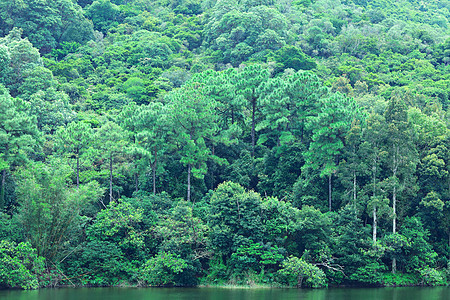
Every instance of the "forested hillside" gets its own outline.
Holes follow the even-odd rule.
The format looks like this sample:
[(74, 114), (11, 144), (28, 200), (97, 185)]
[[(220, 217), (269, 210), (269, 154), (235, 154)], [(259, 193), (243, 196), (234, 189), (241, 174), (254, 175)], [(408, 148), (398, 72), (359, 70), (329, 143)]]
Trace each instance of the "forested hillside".
[(120, 285), (153, 286), (236, 285), (259, 285), (305, 287), (350, 286), (446, 285), (450, 277), (450, 1), (322, 0), (1, 0), (0, 5), (0, 288), (34, 288), (67, 285), (103, 286)]

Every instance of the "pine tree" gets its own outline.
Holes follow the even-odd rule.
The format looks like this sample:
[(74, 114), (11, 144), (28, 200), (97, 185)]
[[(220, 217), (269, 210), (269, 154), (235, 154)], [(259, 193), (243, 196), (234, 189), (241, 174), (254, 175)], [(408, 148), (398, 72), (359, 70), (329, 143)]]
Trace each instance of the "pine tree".
[(15, 99), (10, 96), (8, 91), (0, 84), (0, 160), (0, 171), (2, 172), (0, 202), (0, 209), (4, 209), (5, 201), (6, 177), (7, 173), (13, 170), (17, 167), (25, 164), (28, 160), (28, 154), (38, 146), (39, 134), (36, 123), (36, 119), (28, 115), (26, 103), (19, 99)]
[(320, 177), (328, 177), (328, 207), (330, 212), (332, 208), (332, 175), (335, 173), (345, 145), (345, 137), (351, 126), (354, 121), (363, 119), (364, 115), (360, 110), (354, 100), (338, 93), (326, 98), (321, 99), (319, 111), (317, 115), (309, 118), (309, 122), (306, 127), (312, 131), (312, 139), (308, 151), (304, 152), (305, 162), (304, 169), (308, 168), (316, 170), (320, 170)]

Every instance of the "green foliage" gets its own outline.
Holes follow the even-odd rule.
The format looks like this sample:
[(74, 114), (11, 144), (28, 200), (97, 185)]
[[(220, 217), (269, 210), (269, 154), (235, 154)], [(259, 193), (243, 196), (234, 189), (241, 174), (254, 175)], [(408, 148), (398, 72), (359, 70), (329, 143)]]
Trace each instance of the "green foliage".
[[(440, 285), (448, 282), (450, 223), (449, 44), (448, 7), (447, 1), (298, 1), (248, 0), (242, 1), (42, 0), (0, 1), (0, 235), (8, 263), (15, 264), (20, 272), (0, 267), (1, 286), (30, 288), (70, 284), (98, 286), (124, 285), (191, 286), (199, 284), (269, 284), (311, 287), (343, 285)], [(42, 272), (38, 255), (46, 258), (47, 270)], [(34, 271), (29, 258), (36, 258), (40, 271)]]
[(127, 144), (127, 140), (126, 133), (117, 123), (110, 121), (103, 124), (95, 133), (95, 141), (94, 148), (97, 150), (96, 153), (100, 158), (108, 161), (107, 169), (109, 170), (109, 201), (112, 202), (115, 198), (113, 194), (113, 172), (114, 162), (119, 155), (123, 153)]
[(442, 273), (435, 269), (433, 269), (429, 267), (420, 270), (420, 275), (422, 279), (422, 283), (420, 284), (432, 286), (440, 285), (444, 285), (445, 283), (444, 277), (443, 277)]
[[(17, 216), (22, 226), (22, 229), (26, 239), (37, 250), (37, 254), (44, 257), (50, 262), (55, 262), (63, 256), (70, 242), (76, 242), (81, 232), (81, 224), (84, 221), (80, 214), (84, 206), (90, 201), (98, 199), (102, 193), (96, 182), (91, 182), (85, 186), (77, 190), (67, 187), (67, 183), (68, 170), (64, 168), (57, 168), (53, 165), (47, 165), (40, 162), (33, 164), (32, 168), (22, 170), (20, 174), (20, 184), (17, 191), (20, 208)], [(57, 160), (54, 164), (60, 164)]]
[(278, 65), (277, 68), (280, 71), (287, 69), (293, 69), (297, 71), (300, 70), (310, 70), (316, 68), (317, 64), (314, 60), (306, 56), (301, 50), (294, 46), (289, 46), (287, 45), (282, 48), (278, 50), (274, 53), (274, 58)]
[(377, 262), (373, 262), (365, 266), (360, 267), (351, 275), (351, 279), (357, 282), (366, 283), (364, 284), (379, 286), (384, 284), (384, 271), (386, 271), (386, 266)]
[(84, 244), (82, 248), (76, 249), (78, 257), (67, 262), (66, 270), (83, 285), (100, 286), (111, 285), (120, 283), (121, 278), (131, 278), (133, 274), (137, 272), (138, 268), (125, 259), (124, 254), (116, 244), (106, 241), (93, 240)]
[(210, 200), (211, 206), (211, 210), (209, 213), (209, 224), (212, 229), (211, 236), (213, 246), (221, 253), (229, 256), (232, 252), (236, 251), (242, 242), (251, 240), (256, 241), (262, 240), (263, 236), (261, 220), (259, 213), (262, 202), (259, 194), (252, 192), (245, 192), (244, 188), (238, 184), (230, 182), (225, 182), (219, 186), (211, 196)]
[(397, 273), (395, 274), (389, 273), (385, 273), (383, 277), (383, 282), (385, 286), (395, 286), (393, 287), (402, 286), (413, 286), (418, 284), (419, 280), (416, 275), (410, 274)]
[(223, 261), (223, 259), (221, 255), (217, 255), (210, 258), (209, 262), (209, 266), (208, 271), (209, 271), (207, 275), (204, 279), (205, 282), (210, 284), (215, 283), (220, 284), (224, 282), (227, 277), (227, 268)]
[(2, 35), (6, 35), (13, 27), (22, 28), (26, 37), (38, 48), (43, 52), (47, 52), (56, 47), (58, 43), (65, 41), (85, 42), (93, 36), (92, 24), (84, 18), (83, 13), (80, 6), (73, 2), (68, 0), (47, 1), (25, 0), (18, 4), (14, 1), (2, 1), (0, 8), (0, 28)]
[(399, 232), (406, 238), (403, 248), (403, 255), (406, 254), (406, 257), (402, 258), (402, 256), (399, 257), (399, 261), (403, 266), (406, 272), (416, 272), (426, 266), (434, 267), (437, 256), (428, 241), (429, 233), (424, 228), (420, 219), (407, 217), (404, 222)]
[(122, 20), (119, 7), (113, 3), (109, 1), (103, 0), (98, 1), (94, 1), (92, 4), (85, 8), (86, 15), (89, 19), (93, 21), (94, 25), (94, 29), (106, 33), (110, 28), (119, 24), (118, 20), (119, 21), (123, 21)]
[(284, 257), (280, 250), (277, 246), (272, 247), (270, 244), (263, 245), (262, 243), (254, 243), (250, 240), (250, 244), (247, 246), (241, 245), (237, 248), (236, 252), (231, 255), (230, 261), (231, 265), (233, 265), (237, 272), (243, 272), (247, 270), (253, 270), (257, 271), (261, 269), (262, 271), (265, 267), (272, 266), (277, 266), (280, 262), (284, 260)]
[(44, 271), (44, 259), (36, 254), (36, 250), (28, 243), (23, 242), (18, 244), (4, 240), (0, 241), (0, 286), (4, 288), (11, 288), (34, 289), (39, 288), (39, 277)]
[(136, 223), (141, 222), (143, 217), (141, 209), (137, 209), (127, 202), (119, 202), (113, 201), (103, 210), (98, 213), (95, 222), (88, 228), (86, 232), (88, 239), (92, 241), (97, 240), (102, 240), (114, 242), (116, 244), (124, 251), (129, 250), (128, 255), (132, 255), (138, 249), (142, 248), (144, 241), (143, 233), (136, 230)]
[(78, 188), (80, 182), (79, 177), (84, 163), (92, 159), (91, 147), (94, 140), (93, 136), (93, 132), (89, 124), (82, 122), (72, 122), (65, 128), (59, 128), (55, 135), (54, 142), (57, 153), (64, 156), (74, 171), (76, 176), (76, 183)]
[(226, 8), (222, 7), (223, 3), (217, 2), (214, 9), (215, 13), (205, 28), (205, 42), (214, 50), (220, 52), (220, 60), (226, 63), (230, 63), (236, 66), (252, 57), (257, 57), (269, 50), (277, 50), (281, 48), (285, 45), (285, 38), (287, 34), (287, 24), (286, 20), (275, 8), (269, 7), (263, 5), (251, 7), (247, 10), (242, 10), (238, 7), (234, 7), (229, 11), (224, 14)]
[(188, 266), (186, 262), (177, 255), (171, 253), (161, 252), (163, 253), (158, 253), (158, 255), (151, 259), (146, 262), (143, 267), (141, 279), (145, 281), (145, 283), (151, 286), (167, 286), (180, 285), (177, 281), (176, 277), (185, 270)]
[(24, 164), (28, 161), (29, 154), (37, 147), (38, 132), (35, 117), (30, 117), (27, 113), (27, 104), (19, 99), (12, 98), (4, 86), (0, 85), (0, 108), (3, 112), (0, 116), (0, 146), (1, 152), (0, 156), (2, 173), (2, 181), (1, 190), (0, 209), (3, 209), (5, 204), (6, 182), (6, 172), (14, 169)]
[(77, 278), (83, 284), (88, 284), (98, 286), (117, 284), (120, 282), (129, 282), (136, 279), (140, 263), (146, 257), (143, 252), (147, 235), (146, 230), (139, 225), (143, 222), (143, 209), (134, 207), (129, 202), (119, 202), (113, 201), (106, 208), (98, 213), (95, 220), (86, 229), (86, 242), (78, 246), (73, 250), (78, 252), (78, 256), (67, 262), (67, 268), (71, 275)]
[(327, 285), (326, 281), (326, 277), (324, 272), (316, 266), (307, 262), (301, 258), (299, 258), (292, 256), (285, 260), (282, 264), (282, 268), (278, 272), (281, 276), (285, 276), (287, 281), (290, 286), (295, 286), (300, 288), (303, 286), (314, 288), (324, 287)]
[(353, 99), (347, 97), (339, 93), (337, 93), (328, 98), (321, 99), (320, 110), (316, 116), (311, 117), (308, 125), (313, 133), (309, 151), (305, 153), (305, 159), (308, 166), (316, 169), (320, 167), (320, 176), (327, 176), (333, 173), (336, 169), (335, 159), (344, 147), (343, 137), (350, 129), (352, 122), (363, 120), (364, 116)]
[(174, 133), (175, 140), (179, 147), (180, 161), (184, 166), (188, 168), (187, 199), (190, 202), (191, 192), (191, 173), (196, 178), (202, 179), (207, 171), (207, 164), (208, 159), (219, 159), (211, 152), (206, 141), (213, 140), (217, 133), (218, 129), (217, 125), (216, 102), (203, 94), (203, 86), (193, 80), (184, 85), (182, 89), (172, 92), (167, 95), (168, 105), (168, 116), (170, 124)]

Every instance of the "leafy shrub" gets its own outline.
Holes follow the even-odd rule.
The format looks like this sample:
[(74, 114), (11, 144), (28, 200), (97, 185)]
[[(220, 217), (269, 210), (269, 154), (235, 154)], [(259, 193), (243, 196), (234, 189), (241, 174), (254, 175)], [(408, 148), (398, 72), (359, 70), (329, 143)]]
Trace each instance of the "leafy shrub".
[(439, 285), (443, 285), (445, 282), (443, 274), (437, 270), (429, 267), (426, 267), (419, 270), (420, 275), (422, 279), (421, 285), (425, 285), (434, 286)]
[(153, 286), (170, 286), (183, 285), (177, 279), (183, 272), (189, 268), (188, 263), (178, 255), (168, 252), (160, 252), (154, 257), (148, 260), (145, 264), (142, 271), (141, 279), (147, 284)]
[(301, 258), (291, 256), (281, 264), (283, 268), (278, 271), (279, 275), (287, 281), (290, 286), (295, 286), (300, 288), (303, 286), (315, 288), (325, 287), (327, 285), (325, 273), (321, 269), (316, 266), (312, 264), (307, 262)]
[(2, 240), (0, 243), (0, 287), (30, 289), (35, 289), (39, 288), (39, 284), (38, 275), (44, 272), (44, 258), (37, 256), (36, 251), (29, 243), (21, 243), (17, 244), (13, 242)]

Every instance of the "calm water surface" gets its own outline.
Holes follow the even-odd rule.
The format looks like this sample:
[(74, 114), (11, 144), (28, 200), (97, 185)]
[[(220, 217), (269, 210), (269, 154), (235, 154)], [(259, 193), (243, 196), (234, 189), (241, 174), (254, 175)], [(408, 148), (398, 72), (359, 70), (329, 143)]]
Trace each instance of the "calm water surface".
[(17, 300), (136, 300), (245, 300), (289, 300), (293, 299), (300, 300), (347, 300), (351, 299), (374, 300), (450, 300), (450, 287), (422, 288), (417, 288), (390, 288), (368, 289), (333, 289), (311, 290), (283, 289), (231, 289), (209, 288), (174, 288), (170, 289), (144, 288), (82, 288), (46, 289), (35, 291), (0, 291), (0, 299)]

